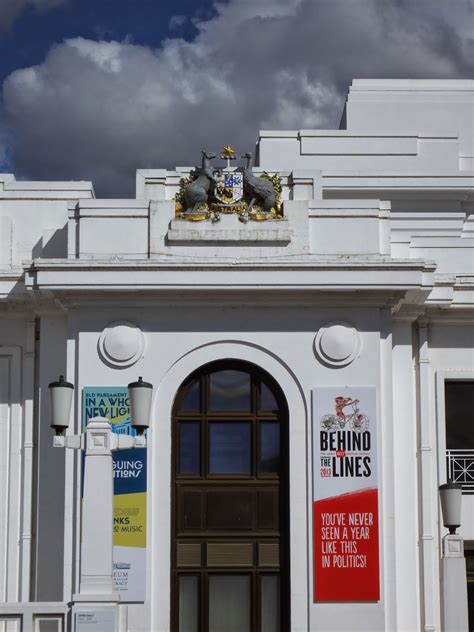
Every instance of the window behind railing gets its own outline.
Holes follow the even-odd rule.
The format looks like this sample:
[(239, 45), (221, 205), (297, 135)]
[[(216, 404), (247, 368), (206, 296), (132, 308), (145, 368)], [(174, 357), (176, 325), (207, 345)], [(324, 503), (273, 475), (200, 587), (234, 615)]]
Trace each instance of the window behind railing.
[(448, 479), (454, 482), (463, 484), (463, 494), (474, 494), (474, 380), (450, 381), (445, 382), (446, 437), (446, 452), (447, 474)]

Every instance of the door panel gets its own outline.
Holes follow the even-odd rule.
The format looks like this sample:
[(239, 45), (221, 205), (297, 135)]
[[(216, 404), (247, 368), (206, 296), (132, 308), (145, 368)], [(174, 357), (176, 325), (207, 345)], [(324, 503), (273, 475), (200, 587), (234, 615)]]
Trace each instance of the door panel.
[(250, 575), (209, 575), (209, 632), (251, 632), (251, 604)]
[(219, 490), (210, 490), (206, 492), (206, 512), (205, 525), (207, 530), (252, 530), (254, 526), (256, 498), (256, 494), (254, 490), (220, 488)]
[(199, 576), (195, 575), (180, 575), (179, 580), (179, 629), (183, 632), (199, 632)]

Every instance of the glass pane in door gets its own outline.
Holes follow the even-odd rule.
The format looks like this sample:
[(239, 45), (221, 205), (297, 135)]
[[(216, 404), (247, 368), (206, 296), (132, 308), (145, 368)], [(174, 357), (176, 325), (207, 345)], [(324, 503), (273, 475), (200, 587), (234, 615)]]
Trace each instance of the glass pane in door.
[(200, 475), (200, 453), (201, 449), (200, 434), (200, 422), (181, 422), (179, 426), (179, 475), (185, 474), (196, 475)]
[(200, 381), (196, 379), (191, 385), (187, 387), (187, 390), (183, 396), (180, 407), (180, 412), (194, 412), (196, 413), (200, 411)]
[(277, 422), (262, 422), (260, 425), (260, 471), (267, 473), (278, 473), (280, 464), (280, 424)]
[(209, 575), (209, 632), (250, 632), (250, 577), (247, 575)]
[(251, 386), (250, 375), (245, 372), (234, 370), (224, 370), (216, 372), (210, 374), (210, 384), (209, 403), (211, 411), (250, 411), (251, 403)]
[(179, 578), (179, 632), (198, 632), (199, 626), (199, 595), (198, 576), (188, 575), (181, 575)]
[(261, 632), (280, 632), (280, 605), (279, 582), (279, 576), (275, 575), (261, 575)]
[(274, 412), (278, 411), (278, 405), (275, 397), (273, 393), (266, 384), (262, 382), (260, 392), (260, 410), (266, 412)]
[(209, 473), (214, 474), (250, 474), (251, 470), (251, 432), (252, 430), (250, 422), (209, 422)]

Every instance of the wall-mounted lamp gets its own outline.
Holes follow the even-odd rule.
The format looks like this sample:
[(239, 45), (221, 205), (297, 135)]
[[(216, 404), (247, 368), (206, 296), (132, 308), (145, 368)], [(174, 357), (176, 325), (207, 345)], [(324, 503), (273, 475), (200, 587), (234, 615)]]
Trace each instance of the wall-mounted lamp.
[(468, 630), (468, 607), (466, 573), (466, 561), (464, 555), (464, 547), (463, 538), (455, 531), (461, 524), (462, 485), (450, 482), (439, 487), (443, 524), (450, 531), (442, 539), (441, 579), (442, 591), (442, 622), (441, 629), (448, 631)]
[(455, 483), (449, 482), (440, 486), (439, 490), (442, 512), (444, 526), (449, 529), (449, 533), (452, 535), (456, 534), (456, 530), (461, 524), (461, 511), (462, 489), (462, 485)]
[(142, 435), (146, 429), (150, 426), (151, 407), (153, 388), (152, 384), (143, 381), (142, 377), (138, 377), (138, 381), (130, 383), (128, 386), (130, 405), (131, 425), (136, 431), (138, 435)]
[(64, 380), (64, 376), (60, 374), (59, 381), (51, 382), (49, 385), (51, 412), (51, 427), (54, 429), (56, 436), (63, 436), (65, 431), (69, 426), (69, 421), (72, 399), (74, 388), (73, 384)]

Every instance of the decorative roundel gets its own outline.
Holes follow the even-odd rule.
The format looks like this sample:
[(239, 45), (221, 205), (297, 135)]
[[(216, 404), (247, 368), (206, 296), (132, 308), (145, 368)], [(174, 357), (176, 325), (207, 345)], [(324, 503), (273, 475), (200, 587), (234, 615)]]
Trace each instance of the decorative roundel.
[(100, 336), (98, 344), (99, 352), (103, 360), (112, 365), (118, 367), (129, 367), (139, 360), (143, 355), (145, 347), (145, 340), (142, 332), (137, 326), (129, 322), (119, 322), (113, 323), (103, 330)]
[(359, 333), (352, 325), (341, 321), (334, 321), (326, 324), (320, 328), (315, 338), (314, 345), (316, 355), (322, 362), (335, 367), (341, 367), (346, 366), (352, 362), (359, 355), (361, 344)]

